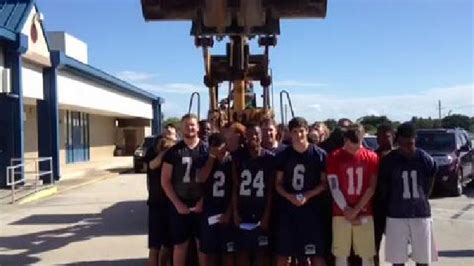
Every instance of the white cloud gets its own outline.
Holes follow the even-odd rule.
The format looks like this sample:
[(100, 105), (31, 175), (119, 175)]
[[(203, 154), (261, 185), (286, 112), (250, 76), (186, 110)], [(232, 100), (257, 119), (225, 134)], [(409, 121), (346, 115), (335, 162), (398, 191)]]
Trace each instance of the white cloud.
[(190, 94), (196, 91), (201, 93), (206, 91), (205, 87), (203, 86), (187, 83), (166, 83), (162, 84), (154, 83), (135, 83), (135, 85), (146, 90), (156, 94), (158, 95), (162, 95), (163, 93), (180, 94)]
[(196, 91), (201, 92), (206, 91), (204, 85), (199, 85), (188, 83), (174, 83), (176, 82), (168, 83), (162, 83), (155, 80), (156, 75), (150, 73), (125, 70), (117, 73), (117, 77), (133, 84), (138, 87), (156, 94), (161, 96), (163, 93), (186, 94), (190, 94)]
[(273, 84), (275, 87), (294, 88), (309, 87), (307, 88), (314, 87), (324, 87), (328, 85), (324, 83), (312, 82), (305, 82), (293, 80), (281, 80), (279, 81), (274, 81)]
[(125, 71), (121, 71), (116, 74), (119, 78), (129, 82), (139, 82), (148, 81), (154, 78), (155, 76), (154, 74), (143, 72), (139, 72), (127, 70), (123, 70)]
[[(310, 121), (324, 120), (330, 118), (338, 119), (344, 117), (355, 119), (367, 115), (387, 115), (390, 119), (403, 121), (409, 119), (413, 116), (432, 117), (438, 117), (438, 100), (442, 101), (443, 108), (442, 112), (445, 116), (449, 111), (474, 116), (474, 84), (466, 84), (441, 88), (433, 88), (411, 93), (395, 94), (394, 93), (381, 96), (342, 96), (338, 93), (333, 93), (329, 90), (325, 90), (325, 93), (303, 93), (299, 90), (293, 90), (293, 88), (309, 87), (328, 87), (325, 83), (307, 82), (302, 82), (291, 80), (275, 81), (274, 86), (279, 89), (286, 89), (290, 92), (293, 105), (296, 115), (305, 117)], [(188, 106), (191, 93), (197, 91), (201, 93), (201, 107), (203, 116), (207, 113), (208, 100), (207, 89), (204, 85), (177, 82), (163, 83), (157, 82), (153, 74), (126, 70), (118, 73), (119, 77), (139, 87), (165, 98), (164, 112), (166, 116), (180, 116), (188, 111)], [(275, 94), (275, 116), (280, 119), (280, 108), (277, 94)], [(411, 91), (406, 89), (402, 91)]]
[[(435, 117), (439, 116), (437, 106), (438, 100), (442, 100), (442, 105), (446, 107), (443, 111), (444, 115), (451, 109), (453, 113), (461, 113), (472, 116), (474, 115), (474, 103), (473, 99), (474, 91), (474, 84), (461, 85), (444, 88), (437, 88), (429, 89), (419, 92), (378, 96), (358, 97), (360, 96), (344, 97), (332, 94), (292, 94), (291, 96), (296, 115), (305, 117), (311, 121), (346, 117), (352, 119), (356, 119), (365, 115), (387, 115), (390, 119), (399, 120), (409, 120), (412, 116)], [(279, 106), (277, 106), (278, 110), (276, 110), (279, 114)]]

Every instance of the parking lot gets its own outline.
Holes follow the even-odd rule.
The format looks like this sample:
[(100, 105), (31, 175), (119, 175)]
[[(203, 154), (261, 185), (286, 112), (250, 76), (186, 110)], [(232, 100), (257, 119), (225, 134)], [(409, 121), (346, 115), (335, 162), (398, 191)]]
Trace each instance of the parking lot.
[[(45, 200), (31, 204), (19, 206), (0, 213), (0, 265), (40, 264), (44, 265), (63, 264), (86, 265), (145, 265), (147, 256), (146, 219), (147, 211), (145, 203), (146, 193), (145, 176), (141, 174), (123, 174), (116, 177), (105, 179), (95, 183), (57, 195)], [(440, 261), (434, 265), (472, 265), (474, 258), (474, 189), (471, 187), (466, 190), (463, 196), (455, 198), (437, 198), (432, 200), (436, 243), (439, 251)]]

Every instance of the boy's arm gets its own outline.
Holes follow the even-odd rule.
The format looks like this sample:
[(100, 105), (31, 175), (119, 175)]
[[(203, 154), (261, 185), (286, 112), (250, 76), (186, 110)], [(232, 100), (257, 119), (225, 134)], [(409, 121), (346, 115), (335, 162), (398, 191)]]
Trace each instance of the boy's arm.
[(433, 158), (430, 155), (430, 173), (428, 183), (427, 195), (428, 197), (431, 196), (433, 190), (436, 174), (438, 170), (437, 165)]
[(369, 186), (357, 204), (355, 205), (353, 209), (348, 212), (348, 219), (352, 218), (351, 220), (356, 218), (358, 214), (368, 203), (375, 193), (375, 192), (377, 188), (377, 180), (379, 169), (379, 160), (378, 156), (374, 155), (372, 160), (370, 163), (369, 170), (371, 174), (370, 178), (370, 182)]
[(276, 173), (276, 177), (275, 188), (276, 192), (280, 195), (285, 199), (289, 201), (293, 204), (297, 206), (301, 205), (298, 203), (301, 203), (297, 200), (295, 195), (293, 194), (288, 193), (283, 187), (283, 183), (284, 173), (281, 171), (277, 171)]
[(162, 169), (161, 182), (163, 189), (166, 195), (180, 214), (187, 214), (190, 212), (186, 205), (179, 199), (172, 185), (172, 176), (173, 166), (170, 164), (164, 161)]
[(373, 174), (370, 179), (370, 184), (366, 191), (365, 192), (362, 197), (353, 209), (349, 211), (348, 218), (351, 220), (355, 219), (360, 211), (365, 207), (370, 200), (374, 194), (376, 189), (377, 183), (377, 174)]
[(231, 205), (232, 207), (232, 212), (234, 220), (235, 225), (238, 226), (240, 225), (240, 217), (238, 211), (238, 200), (239, 186), (240, 184), (237, 171), (237, 167), (236, 162), (232, 162), (232, 178), (233, 180)]
[(166, 151), (161, 151), (154, 159), (150, 161), (149, 165), (150, 169), (154, 170), (159, 168), (161, 165), (162, 164), (164, 155)]
[(273, 191), (275, 186), (274, 182), (275, 178), (273, 175), (266, 181), (269, 183), (268, 186), (266, 198), (266, 203), (261, 223), (261, 227), (264, 231), (268, 231), (271, 214), (273, 206)]
[(331, 194), (335, 202), (341, 210), (345, 210), (347, 207), (347, 203), (345, 198), (341, 190), (340, 189), (337, 175), (333, 174), (329, 174), (328, 177), (329, 186)]
[(326, 173), (322, 172), (321, 175), (321, 180), (320, 184), (315, 187), (314, 189), (307, 191), (304, 195), (304, 197), (308, 200), (322, 193), (326, 190), (327, 190), (328, 184), (327, 178), (326, 177)]
[(213, 168), (215, 160), (216, 160), (216, 156), (211, 153), (210, 153), (207, 160), (205, 164), (202, 168), (198, 170), (198, 181), (203, 183), (206, 182)]

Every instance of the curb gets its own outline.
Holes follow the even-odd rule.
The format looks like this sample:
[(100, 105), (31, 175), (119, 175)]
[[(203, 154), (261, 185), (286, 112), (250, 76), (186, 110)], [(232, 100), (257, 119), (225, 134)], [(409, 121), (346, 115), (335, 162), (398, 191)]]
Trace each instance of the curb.
[(21, 205), (29, 203), (43, 199), (51, 196), (57, 193), (58, 193), (58, 188), (57, 186), (54, 186), (47, 188), (34, 193), (24, 197), (17, 201), (17, 204)]
[(35, 202), (52, 196), (58, 194), (89, 185), (99, 182), (106, 179), (114, 177), (119, 175), (119, 173), (111, 173), (83, 182), (70, 186), (61, 187), (61, 185), (56, 185), (39, 191), (26, 196), (20, 199), (16, 203), (19, 205), (23, 205), (29, 203)]

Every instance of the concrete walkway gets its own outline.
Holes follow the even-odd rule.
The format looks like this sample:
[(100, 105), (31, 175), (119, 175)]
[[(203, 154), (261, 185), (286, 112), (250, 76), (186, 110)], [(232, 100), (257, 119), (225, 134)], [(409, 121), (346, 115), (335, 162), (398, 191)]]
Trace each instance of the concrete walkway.
[[(105, 160), (98, 160), (65, 165), (61, 165), (61, 179), (52, 186), (38, 188), (38, 192), (35, 193), (33, 185), (22, 186), (18, 188), (15, 195), (16, 199), (15, 205), (27, 202), (38, 200), (42, 198), (50, 196), (60, 191), (66, 191), (81, 186), (86, 185), (92, 182), (114, 176), (124, 172), (131, 171), (133, 168), (133, 157), (112, 157)], [(0, 204), (2, 210), (9, 209), (9, 205), (11, 205), (12, 197), (11, 198), (12, 190), (10, 189), (0, 189)]]

